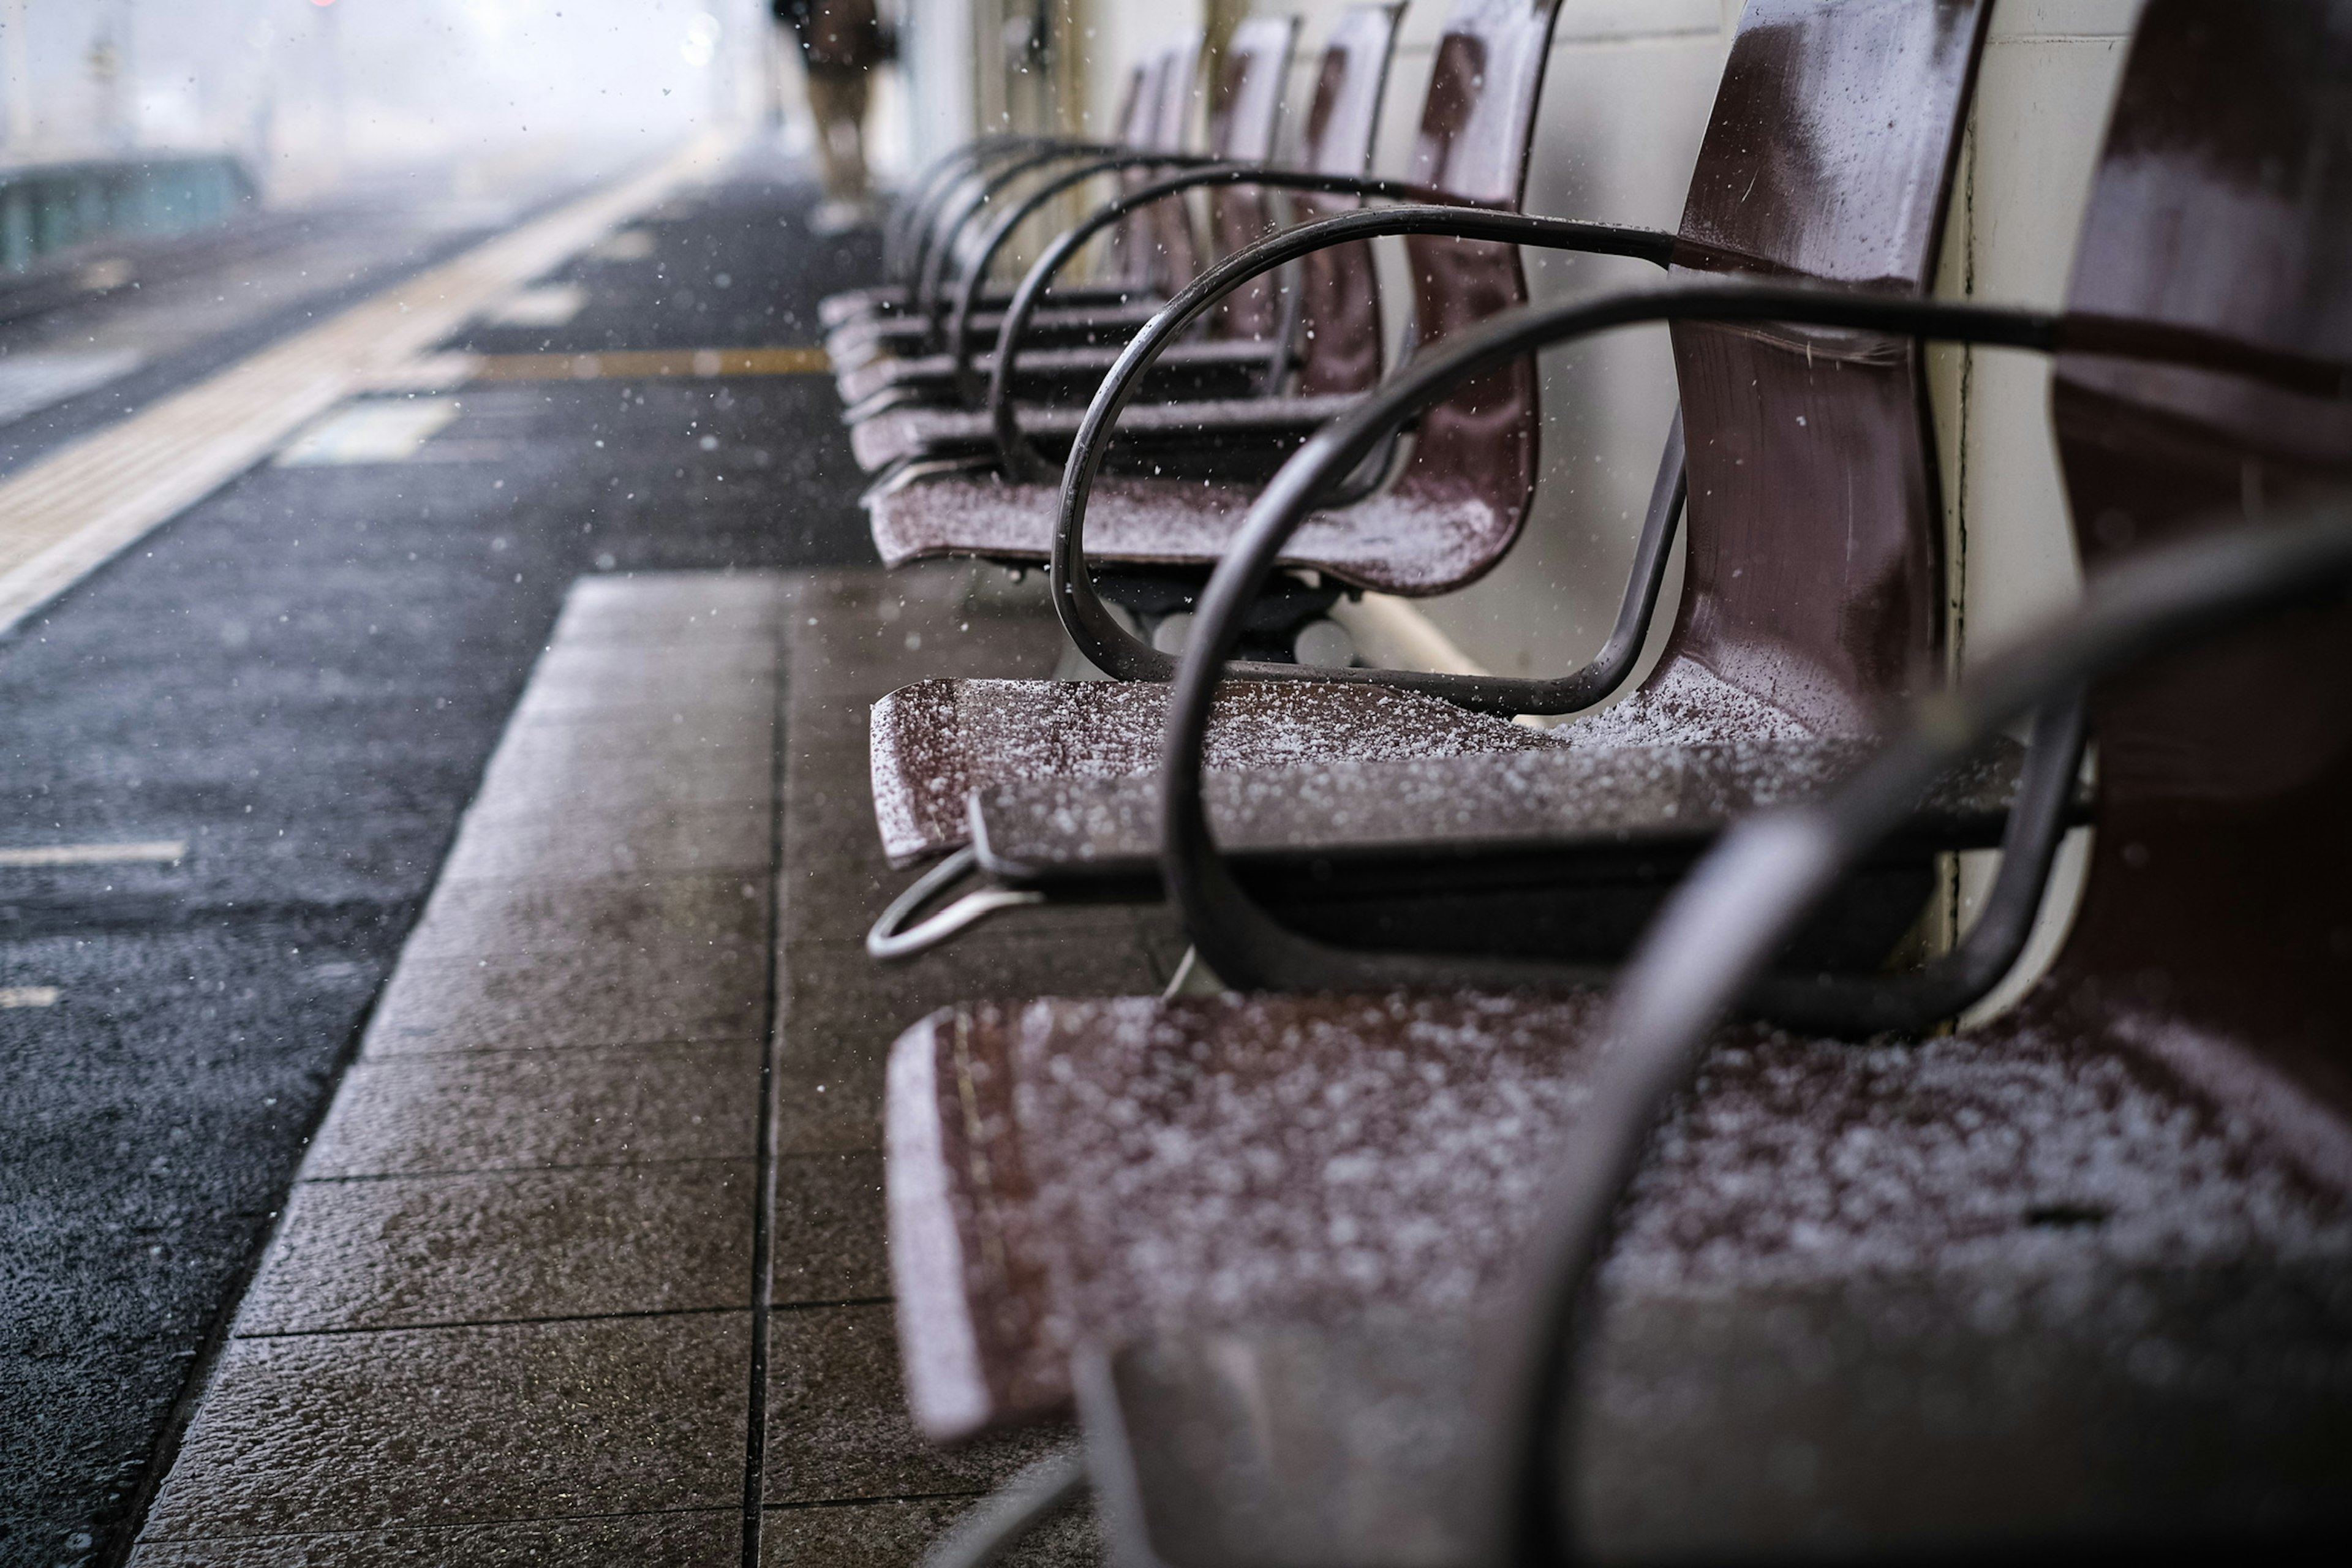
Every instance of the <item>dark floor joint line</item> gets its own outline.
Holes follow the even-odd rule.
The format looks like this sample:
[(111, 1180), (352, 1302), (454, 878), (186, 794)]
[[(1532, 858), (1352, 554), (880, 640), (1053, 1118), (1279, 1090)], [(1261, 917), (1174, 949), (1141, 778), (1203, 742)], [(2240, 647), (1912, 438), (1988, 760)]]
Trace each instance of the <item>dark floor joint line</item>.
[(764, 1001), (765, 1024), (759, 1085), (759, 1125), (753, 1248), (752, 1311), (741, 1560), (744, 1568), (761, 1568), (770, 1327), (774, 1295), (772, 1261), (779, 1142), (775, 1098), (782, 1013), (778, 978), (784, 835), (783, 813), (789, 710), (786, 695), (785, 640), (780, 632), (776, 648), (775, 716), (771, 763), (772, 831), (767, 887), (767, 982)]

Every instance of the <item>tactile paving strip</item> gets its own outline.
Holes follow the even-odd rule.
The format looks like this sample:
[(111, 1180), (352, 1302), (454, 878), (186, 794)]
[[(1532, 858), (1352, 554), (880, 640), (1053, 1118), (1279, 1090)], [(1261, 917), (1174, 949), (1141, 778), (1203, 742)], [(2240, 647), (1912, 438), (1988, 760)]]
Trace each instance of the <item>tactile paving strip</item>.
[(255, 463), (297, 429), (353, 390), (372, 384), (446, 337), (478, 311), (653, 205), (680, 183), (717, 168), (731, 145), (723, 134), (704, 138), (656, 167), (570, 203), (282, 342), (0, 482), (0, 631), (4, 631), (140, 537)]

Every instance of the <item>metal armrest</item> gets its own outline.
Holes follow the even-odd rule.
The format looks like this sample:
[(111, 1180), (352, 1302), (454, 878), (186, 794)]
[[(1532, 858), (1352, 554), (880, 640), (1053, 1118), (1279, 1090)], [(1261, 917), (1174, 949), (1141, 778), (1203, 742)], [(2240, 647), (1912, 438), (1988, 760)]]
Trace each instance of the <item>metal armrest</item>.
[[(1168, 344), (1225, 294), (1244, 282), (1319, 249), (1383, 236), (1426, 234), (1587, 253), (1630, 256), (1664, 267), (1673, 253), (1674, 237), (1649, 231), (1466, 207), (1418, 205), (1345, 214), (1295, 227), (1244, 250), (1207, 271), (1180, 293), (1129, 343), (1090, 403), (1064, 469), (1055, 538), (1049, 573), (1056, 613), (1079, 650), (1099, 668), (1118, 679), (1167, 680), (1174, 676), (1177, 661), (1127, 632), (1101, 602), (1084, 566), (1083, 526), (1088, 497), (1105, 459), (1116, 421), (1142, 385), (1142, 378)], [(1317, 671), (1324, 675), (1399, 683), (1399, 672)], [(1532, 701), (1503, 712), (1562, 712), (1585, 703), (1545, 707)], [(1296, 666), (1266, 667), (1286, 672), (1276, 679), (1300, 679), (1309, 673)]]
[[(1131, 151), (1099, 158), (1049, 179), (997, 218), (984, 236), (976, 252), (961, 262), (956, 300), (951, 308), (950, 337), (957, 353), (960, 372), (969, 358), (968, 323), (990, 266), (1021, 224), (1064, 192), (1102, 174), (1139, 167), (1180, 167), (1214, 166), (1219, 162), (1202, 155)], [(950, 247), (944, 247), (934, 254), (933, 299), (941, 283)]]
[(2087, 732), (2084, 695), (2078, 690), (2041, 708), (2001, 843), (2000, 866), (1983, 910), (1958, 945), (1915, 973), (1890, 976), (1767, 976), (1745, 998), (1748, 1009), (1784, 1026), (1823, 1032), (1866, 1036), (1889, 1032), (1916, 1033), (1959, 1014), (1990, 993), (2015, 966), (2031, 937), (2053, 863), (2071, 820)]
[(951, 183), (918, 237), (911, 270), (917, 310), (935, 315), (946, 258), (973, 218), (1005, 186), (1037, 169), (1073, 159), (1097, 159), (1131, 154), (1137, 150), (1108, 144), (1072, 142), (1055, 144), (1030, 151), (987, 173)]
[(1750, 990), (1773, 954), (1832, 887), (1901, 820), (1927, 784), (2024, 712), (2065, 706), (2095, 679), (2279, 611), (2344, 601), (2352, 592), (2352, 504), (2341, 496), (2257, 531), (2242, 527), (2147, 555), (2094, 581), (2084, 601), (2045, 630), (1983, 665), (1957, 689), (1920, 703), (1907, 730), (1833, 796), (1802, 808), (1751, 819), (1728, 836), (1678, 891), (1645, 938), (1616, 991), (1605, 1029), (1612, 1045), (1570, 1137), (1510, 1300), (1508, 1366), (1492, 1385), (1494, 1427), (1508, 1445), (1503, 1517), (1514, 1538), (1503, 1561), (1569, 1561), (1573, 1524), (1554, 1489), (1579, 1362), (1575, 1335), (1614, 1212), (1665, 1102), (1690, 1080), (1717, 1021)]
[(983, 164), (1054, 148), (1082, 146), (1065, 136), (1030, 136), (1023, 133), (975, 138), (934, 158), (908, 185), (906, 196), (898, 201), (882, 233), (882, 266), (889, 278), (910, 279), (906, 250), (957, 183)]
[[(1388, 385), (1322, 428), (1265, 489), (1203, 592), (1172, 693), (1161, 770), (1162, 874), (1205, 960), (1230, 981), (1244, 985), (1277, 976), (1288, 987), (1334, 990), (1404, 984), (1461, 984), (1467, 977), (1525, 984), (1543, 979), (1542, 965), (1489, 963), (1475, 976), (1457, 960), (1353, 953), (1300, 936), (1277, 922), (1240, 889), (1214, 848), (1201, 789), (1208, 705), (1234, 649), (1244, 613), (1293, 531), (1396, 426), (1468, 380), (1544, 346), (1630, 325), (1670, 320), (1804, 323), (2047, 352), (2066, 350), (2257, 374), (2282, 384), (2338, 395), (2346, 367), (2260, 349), (2198, 331), (2103, 317), (2050, 314), (1895, 298), (1713, 281), (1520, 310), (1488, 322), (1402, 371)], [(1379, 679), (1485, 711), (1561, 711), (1555, 682), (1402, 672), (1326, 670), (1236, 661), (1232, 672), (1256, 679)]]
[[(998, 335), (999, 364), (1009, 346), (1015, 343), (1053, 278), (1097, 234), (1137, 211), (1198, 187), (1243, 184), (1450, 205), (1445, 193), (1413, 184), (1360, 177), (1321, 174), (1265, 163), (1228, 161), (1208, 163), (1158, 181), (1113, 200), (1063, 233), (1031, 268), (1009, 306)], [(972, 351), (968, 326), (981, 279), (1013, 227), (1003, 223), (967, 274), (950, 318), (949, 344), (955, 358), (959, 384), (974, 395), (978, 388), (967, 384)], [(1009, 444), (1003, 433), (1009, 428), (1009, 374), (1001, 369), (991, 381), (988, 407), (997, 421), (1010, 472), (1024, 478), (1042, 478), (1044, 466), (1015, 431)]]
[(979, 138), (941, 153), (915, 176), (886, 223), (884, 233), (884, 264), (887, 276), (905, 279), (905, 247), (911, 235), (947, 190), (969, 170), (992, 158), (1014, 156), (1053, 143), (1055, 139), (1031, 135), (1002, 134)]

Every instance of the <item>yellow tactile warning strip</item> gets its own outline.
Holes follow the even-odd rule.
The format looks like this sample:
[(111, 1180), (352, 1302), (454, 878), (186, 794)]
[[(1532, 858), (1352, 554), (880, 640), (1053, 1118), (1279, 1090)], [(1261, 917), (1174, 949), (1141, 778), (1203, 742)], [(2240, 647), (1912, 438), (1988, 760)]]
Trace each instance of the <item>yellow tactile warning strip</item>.
[(732, 146), (732, 138), (713, 133), (656, 167), (515, 228), (53, 455), (0, 484), (0, 631), (4, 631), (141, 536), (249, 467), (293, 431), (353, 389), (372, 384), (459, 328), (467, 319), (650, 207), (682, 182), (717, 169)]
[(789, 375), (824, 373), (830, 365), (823, 348), (777, 347), (773, 348), (626, 351), (578, 354), (551, 353), (481, 356), (470, 378), (478, 382), (619, 379), (702, 378)]

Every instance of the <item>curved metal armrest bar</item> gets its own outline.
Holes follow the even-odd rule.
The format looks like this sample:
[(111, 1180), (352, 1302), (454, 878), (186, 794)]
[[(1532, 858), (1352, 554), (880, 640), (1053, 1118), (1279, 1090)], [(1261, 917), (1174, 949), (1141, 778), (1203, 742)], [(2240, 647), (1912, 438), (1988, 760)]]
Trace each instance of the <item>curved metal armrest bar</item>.
[(1037, 147), (1013, 158), (1011, 162), (983, 173), (970, 173), (949, 185), (916, 236), (910, 272), (914, 292), (913, 305), (919, 313), (936, 317), (946, 257), (971, 221), (1007, 185), (1035, 170), (1075, 158), (1098, 158), (1131, 153), (1136, 150), (1109, 144), (1070, 142)]
[[(1205, 165), (1152, 183), (1109, 203), (1060, 236), (1024, 278), (999, 328), (995, 365), (986, 400), (1006, 473), (1016, 479), (1034, 481), (1047, 479), (1053, 469), (1020, 432), (1012, 399), (1013, 359), (1020, 338), (1051, 281), (1095, 235), (1142, 208), (1202, 186), (1244, 185), (1377, 197), (1470, 210), (1442, 191), (1405, 183), (1364, 177), (1324, 174), (1260, 163), (1229, 162)], [(971, 352), (966, 300), (960, 299), (950, 336), (960, 384), (969, 380)], [(976, 286), (968, 277), (964, 292), (968, 300)]]
[[(1024, 216), (1054, 195), (1103, 174), (1130, 167), (1187, 164), (1210, 161), (1203, 155), (1102, 146), (1078, 146), (1026, 157), (975, 187), (945, 224), (935, 226), (929, 234), (918, 290), (924, 310), (936, 319), (941, 307), (950, 268), (958, 265), (957, 254), (966, 231), (1014, 179), (1055, 163), (1082, 159), (1076, 168), (1048, 177), (1045, 184), (1016, 205)], [(959, 280), (973, 269), (967, 265), (958, 271)], [(990, 230), (991, 237), (1003, 226), (1001, 222)]]
[(977, 850), (967, 845), (950, 854), (892, 900), (869, 930), (865, 944), (869, 957), (883, 963), (910, 958), (935, 946), (1001, 910), (1045, 902), (1045, 895), (1034, 890), (984, 888), (970, 893), (930, 918), (908, 927), (906, 923), (949, 889), (971, 874), (977, 867)]
[(1103, 159), (1049, 179), (996, 218), (978, 247), (961, 264), (955, 300), (950, 310), (947, 338), (955, 358), (960, 383), (967, 375), (971, 353), (970, 322), (991, 266), (1023, 222), (1072, 186), (1107, 172), (1140, 167), (1172, 167), (1198, 169), (1220, 166), (1219, 162), (1202, 155), (1132, 152), (1115, 158)]
[[(1204, 738), (1210, 702), (1237, 639), (1244, 615), (1291, 534), (1396, 424), (1475, 376), (1547, 345), (1643, 322), (1683, 321), (1798, 323), (2046, 352), (2068, 351), (2254, 374), (2282, 384), (2336, 397), (2351, 386), (2347, 367), (2252, 347), (2200, 331), (2105, 317), (2046, 314), (1912, 299), (1715, 281), (1518, 310), (1488, 322), (1402, 371), (1385, 388), (1323, 426), (1265, 489), (1203, 592), (1172, 693), (1161, 766), (1163, 878), (1205, 960), (1229, 981), (1318, 991), (1388, 984), (1537, 984), (1554, 971), (1542, 964), (1504, 964), (1350, 952), (1310, 940), (1283, 928), (1242, 891), (1216, 851), (1201, 794)], [(1533, 681), (1382, 673), (1400, 685), (1476, 708), (1547, 712), (1528, 700)], [(1230, 670), (1255, 678), (1278, 677), (1286, 668), (1238, 662)], [(1326, 679), (1361, 676), (1367, 672), (1328, 671)]]
[(904, 278), (901, 264), (908, 237), (919, 215), (925, 215), (942, 192), (968, 171), (992, 157), (1010, 155), (1045, 143), (1047, 139), (1030, 135), (1002, 134), (982, 137), (950, 149), (930, 161), (912, 178), (901, 198), (895, 204), (884, 228), (884, 268), (888, 276)]
[[(919, 298), (909, 302), (919, 304), (919, 287), (929, 253), (949, 205), (960, 199), (985, 201), (992, 172), (985, 165), (1000, 161), (998, 149), (964, 159), (950, 158), (940, 182), (927, 192), (920, 205), (907, 216), (897, 273)], [(1016, 143), (1009, 141), (1002, 146), (1002, 157), (1031, 166), (1048, 162), (1062, 150), (1060, 145), (1041, 137)]]
[(1918, 1033), (1968, 1010), (2013, 970), (2032, 934), (2052, 866), (2069, 825), (2087, 731), (2084, 697), (2078, 690), (2039, 710), (2024, 765), (2004, 829), (1999, 870), (1978, 919), (1958, 945), (1915, 973), (1891, 976), (1766, 976), (1743, 999), (1747, 1009), (1788, 1027), (1849, 1036)]
[[(1384, 236), (1429, 235), (1641, 258), (1663, 267), (1672, 258), (1675, 237), (1648, 231), (1454, 205), (1428, 205), (1352, 212), (1293, 227), (1245, 249), (1208, 270), (1175, 296), (1126, 347), (1100, 384), (1083, 419), (1063, 472), (1056, 532), (1049, 571), (1056, 613), (1078, 649), (1099, 668), (1118, 679), (1167, 681), (1174, 677), (1178, 662), (1127, 632), (1098, 597), (1085, 566), (1082, 523), (1118, 419), (1139, 391), (1152, 363), (1192, 321), (1241, 284), (1321, 249)], [(1252, 664), (1243, 668), (1265, 679), (1349, 679), (1428, 690), (1458, 701), (1461, 679), (1391, 671), (1307, 670), (1293, 665)], [(1607, 690), (1579, 700), (1566, 683), (1503, 682), (1514, 700), (1540, 687), (1550, 695), (1496, 712), (1564, 712), (1587, 705)]]
[(990, 1568), (1039, 1527), (1076, 1501), (1088, 1486), (1088, 1471), (1083, 1448), (1071, 1448), (1032, 1462), (969, 1512), (922, 1558), (921, 1568)]
[(1509, 1297), (1499, 1366), (1486, 1394), (1502, 1448), (1493, 1456), (1507, 1495), (1497, 1500), (1498, 1561), (1559, 1563), (1574, 1559), (1573, 1525), (1555, 1488), (1570, 1457), (1559, 1447), (1578, 1369), (1577, 1331), (1616, 1207), (1667, 1100), (1691, 1079), (1713, 1030), (1824, 894), (1906, 816), (1931, 782), (2027, 711), (2058, 701), (2119, 669), (2275, 613), (2352, 597), (2352, 500), (2341, 496), (2257, 530), (2223, 519), (2224, 532), (2147, 554), (2094, 581), (2080, 606), (1916, 710), (1909, 727), (1847, 784), (1820, 803), (1743, 822), (1700, 864), (1650, 929), (1617, 990), (1605, 1026), (1612, 1047), (1570, 1136)]

